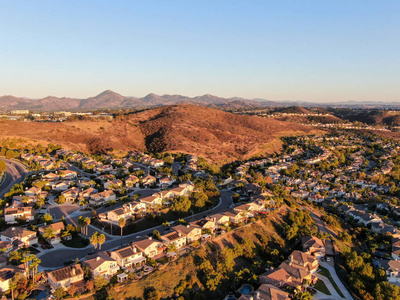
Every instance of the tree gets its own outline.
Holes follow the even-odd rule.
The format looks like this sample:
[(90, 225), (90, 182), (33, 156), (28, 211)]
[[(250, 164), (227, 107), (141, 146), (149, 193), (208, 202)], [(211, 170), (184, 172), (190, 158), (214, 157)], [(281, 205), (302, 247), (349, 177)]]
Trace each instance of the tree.
[(84, 234), (87, 235), (88, 235), (88, 226), (90, 225), (91, 221), (89, 217), (86, 217), (84, 220), (86, 233)]
[(58, 198), (58, 204), (64, 204), (66, 200), (65, 196), (64, 195), (60, 195)]
[(99, 233), (97, 231), (91, 236), (90, 241), (90, 243), (93, 245), (94, 249), (95, 250), (96, 250), (98, 242), (99, 237)]
[(32, 274), (33, 282), (36, 282), (36, 279), (37, 269), (41, 262), (41, 259), (34, 257), (29, 267), (30, 271), (31, 269)]
[(121, 247), (122, 245), (122, 241), (123, 229), (126, 224), (126, 220), (124, 218), (120, 218), (118, 221), (118, 225), (120, 226), (121, 232)]
[(67, 293), (71, 296), (73, 296), (77, 291), (77, 287), (74, 285), (70, 285), (67, 291)]
[(84, 228), (86, 224), (83, 217), (81, 215), (78, 219), (78, 225), (81, 229), (81, 233), (84, 234)]
[(99, 275), (94, 278), (94, 282), (95, 290), (98, 291), (102, 289), (106, 286), (107, 286), (108, 282), (103, 276)]
[(11, 262), (14, 261), (18, 262), (19, 261), (22, 259), (22, 255), (20, 251), (12, 251), (11, 253), (10, 251), (9, 258), (9, 259)]
[(65, 296), (65, 292), (63, 288), (61, 287), (59, 287), (54, 291), (53, 296), (57, 298), (55, 299), (60, 299), (64, 297)]
[(99, 250), (101, 250), (101, 246), (106, 240), (106, 238), (104, 234), (100, 234), (98, 237)]
[(400, 290), (398, 286), (391, 284), (388, 282), (381, 282), (376, 285), (374, 292), (375, 299), (380, 300), (390, 300), (399, 299), (400, 297)]
[(49, 243), (50, 245), (51, 243), (51, 239), (57, 236), (56, 235), (54, 232), (53, 228), (50, 226), (48, 226), (45, 230), (44, 235), (43, 233), (43, 238), (45, 238)]
[(158, 291), (152, 286), (151, 286), (144, 288), (143, 298), (146, 300), (158, 300), (160, 299), (160, 295)]
[(16, 273), (18, 274), (15, 274), (13, 278), (11, 280), (9, 284), (9, 288), (11, 291), (12, 300), (14, 300), (14, 290), (17, 288), (18, 282), (20, 278), (21, 274), (20, 273)]
[(161, 241), (161, 239), (162, 241), (161, 236), (159, 231), (155, 229), (153, 232), (153, 237), (158, 240)]
[(93, 292), (95, 288), (94, 283), (94, 281), (93, 280), (89, 280), (87, 281), (85, 286), (88, 291)]

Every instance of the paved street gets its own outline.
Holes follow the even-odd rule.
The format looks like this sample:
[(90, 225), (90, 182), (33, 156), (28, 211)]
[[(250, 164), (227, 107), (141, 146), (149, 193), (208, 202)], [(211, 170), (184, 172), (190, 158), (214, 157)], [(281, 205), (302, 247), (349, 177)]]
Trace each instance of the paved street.
[[(42, 254), (38, 254), (38, 256), (42, 261), (41, 266), (44, 268), (48, 267), (49, 268), (59, 267), (63, 266), (63, 262), (70, 259), (82, 258), (92, 251), (92, 246), (90, 245), (85, 248), (79, 249), (69, 248), (65, 247), (61, 249), (53, 249), (46, 251)], [(188, 222), (190, 222), (201, 219), (207, 215), (217, 213), (228, 210), (232, 203), (232, 192), (223, 190), (221, 192), (220, 203), (215, 207), (208, 211), (184, 218)], [(164, 233), (166, 228), (161, 225), (122, 237), (122, 244), (127, 244), (141, 239), (150, 234), (156, 229), (162, 234)], [(107, 234), (107, 240), (102, 246), (102, 250), (108, 250), (108, 251), (121, 246), (121, 240), (119, 236), (112, 237)], [(79, 216), (72, 217), (66, 217), (66, 222), (74, 222), (76, 223)], [(95, 231), (102, 232), (93, 226), (89, 226), (89, 237)], [(110, 210), (110, 207), (97, 210), (98, 213)], [(91, 216), (92, 212), (86, 213), (82, 215), (86, 216)], [(140, 191), (141, 194), (144, 191)]]
[(0, 198), (4, 196), (11, 188), (14, 184), (23, 182), (24, 181), (29, 172), (26, 169), (22, 164), (12, 160), (2, 158), (1, 160), (2, 160), (6, 163), (7, 167), (4, 180), (0, 186)]

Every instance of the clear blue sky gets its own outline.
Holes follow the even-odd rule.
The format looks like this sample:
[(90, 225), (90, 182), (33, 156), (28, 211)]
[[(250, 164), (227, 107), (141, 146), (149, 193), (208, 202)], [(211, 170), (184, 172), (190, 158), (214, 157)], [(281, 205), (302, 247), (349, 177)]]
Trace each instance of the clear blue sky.
[(44, 97), (49, 95), (85, 98), (110, 89), (123, 95), (140, 97), (152, 92), (159, 94), (179, 94), (194, 96), (208, 93), (224, 97), (236, 96), (277, 100), (331, 101), (364, 100), (400, 101), (400, 0), (375, 1), (361, 0), (330, 1), (326, 0), (304, 1), (235, 1), (231, 0), (195, 1), (163, 0), (127, 1), (19, 0), (0, 0), (0, 95), (8, 94), (33, 98)]

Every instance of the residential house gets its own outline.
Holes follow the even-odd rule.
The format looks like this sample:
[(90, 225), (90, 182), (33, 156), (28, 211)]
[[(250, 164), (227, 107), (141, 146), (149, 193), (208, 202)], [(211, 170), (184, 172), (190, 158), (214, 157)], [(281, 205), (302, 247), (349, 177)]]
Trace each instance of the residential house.
[(65, 199), (67, 202), (71, 201), (71, 202), (77, 199), (80, 191), (77, 187), (73, 187), (71, 188), (66, 190), (61, 193), (65, 198)]
[(68, 189), (71, 183), (70, 181), (56, 181), (58, 182), (54, 182), (51, 186), (51, 188), (55, 191), (64, 191)]
[(307, 199), (313, 202), (319, 203), (323, 202), (325, 198), (322, 195), (318, 194), (312, 194), (314, 195), (309, 195)]
[(177, 249), (179, 249), (185, 246), (187, 242), (186, 237), (186, 236), (182, 231), (178, 230), (173, 232), (165, 234), (162, 237), (161, 235), (162, 240), (167, 247), (172, 244), (174, 244), (175, 245)]
[(77, 172), (70, 170), (63, 170), (58, 173), (59, 177), (66, 180), (71, 180), (76, 178), (78, 174)]
[(121, 180), (117, 179), (113, 179), (113, 180), (105, 182), (103, 185), (105, 189), (118, 189), (122, 187), (123, 186), (123, 182)]
[(301, 268), (311, 273), (315, 273), (317, 271), (319, 264), (317, 259), (313, 256), (309, 254), (296, 250), (292, 252), (292, 253), (289, 257), (289, 265), (292, 266), (296, 266)]
[(38, 232), (40, 236), (43, 236), (48, 228), (51, 228), (53, 232), (54, 236), (55, 237), (51, 238), (50, 243), (53, 244), (59, 243), (61, 240), (61, 233), (65, 228), (64, 223), (62, 222), (57, 222), (49, 225), (45, 225), (38, 227)]
[(104, 204), (110, 201), (116, 200), (116, 194), (111, 190), (106, 190), (104, 191), (99, 193), (93, 194), (90, 197), (89, 203), (94, 206), (99, 206)]
[(29, 197), (30, 196), (37, 196), (41, 191), (42, 190), (34, 186), (25, 191), (25, 196)]
[(202, 231), (200, 227), (189, 225), (179, 225), (172, 227), (172, 229), (177, 232), (182, 232), (185, 236), (186, 234), (186, 243), (188, 244), (196, 241), (201, 239)]
[(325, 248), (324, 244), (321, 239), (311, 236), (305, 236), (307, 237), (302, 237), (301, 241), (303, 250), (303, 252), (313, 255), (317, 257), (321, 257), (325, 256)]
[(388, 282), (393, 284), (397, 284), (400, 283), (400, 261), (398, 260), (380, 260), (379, 262), (382, 268), (385, 270)]
[(130, 188), (135, 186), (138, 187), (139, 183), (139, 178), (137, 176), (131, 175), (129, 177), (125, 179), (125, 185)]
[(76, 265), (69, 266), (59, 269), (53, 271), (47, 272), (47, 276), (48, 282), (52, 289), (55, 290), (60, 287), (64, 289), (69, 288), (72, 284), (79, 288), (81, 288), (84, 283), (84, 272), (79, 264), (74, 264)]
[(132, 212), (127, 205), (122, 207), (118, 208), (111, 211), (107, 212), (107, 218), (108, 220), (113, 222), (117, 222), (122, 218), (126, 220), (130, 220), (132, 217)]
[(172, 185), (175, 181), (176, 180), (171, 178), (173, 177), (169, 176), (165, 176), (167, 177), (164, 177), (160, 179), (159, 180), (159, 186), (164, 187), (172, 186)]
[(146, 212), (146, 203), (137, 201), (133, 201), (123, 205), (129, 207), (130, 211), (134, 214), (138, 214)]
[(151, 207), (155, 207), (157, 205), (161, 205), (162, 203), (162, 198), (156, 193), (151, 196), (145, 197), (146, 198), (141, 198), (140, 201), (141, 202), (146, 204), (146, 206)]
[(363, 211), (354, 210), (349, 213), (349, 216), (353, 217), (356, 220), (365, 226), (366, 226), (371, 223), (379, 223), (383, 221), (376, 215), (374, 214), (367, 213)]
[(22, 273), (23, 271), (24, 270), (17, 267), (9, 266), (8, 266), (0, 269), (0, 290), (3, 294), (4, 293), (10, 289), (10, 283), (13, 277), (18, 273)]
[(34, 208), (29, 206), (30, 207), (26, 207), (18, 206), (16, 207), (12, 206), (10, 207), (6, 207), (4, 210), (4, 219), (7, 224), (16, 224), (18, 219), (24, 219), (27, 221), (33, 221), (34, 219)]
[(197, 226), (201, 229), (204, 230), (210, 230), (212, 233), (214, 230), (216, 225), (214, 221), (209, 219), (203, 219), (189, 223), (193, 226)]
[(148, 187), (149, 186), (154, 185), (156, 183), (156, 179), (155, 177), (151, 175), (148, 175), (144, 177), (143, 176), (142, 181), (143, 185)]
[(134, 246), (130, 246), (115, 250), (110, 253), (111, 258), (115, 259), (116, 260), (118, 265), (123, 268), (126, 269), (136, 269), (143, 266), (144, 265), (146, 261), (146, 257), (144, 257), (143, 252), (138, 249), (138, 247), (133, 245)]
[(98, 190), (92, 187), (91, 187), (87, 189), (82, 191), (81, 193), (80, 191), (80, 197), (82, 197), (82, 198), (87, 200), (88, 199), (92, 196), (91, 195), (95, 194), (99, 191)]
[(106, 278), (109, 278), (113, 276), (118, 272), (120, 268), (115, 259), (109, 256), (103, 252), (99, 252), (92, 256), (95, 256), (88, 259), (88, 257), (83, 263), (83, 265), (87, 266), (90, 268), (92, 275), (95, 279), (96, 276), (102, 276)]
[(254, 297), (250, 295), (242, 295), (242, 296), (237, 299), (239, 300), (290, 300), (289, 293), (286, 292), (270, 284), (262, 284), (256, 291)]
[(240, 211), (232, 210), (224, 213), (224, 215), (229, 217), (229, 221), (233, 224), (237, 225), (243, 222), (247, 219), (248, 215), (246, 212)]
[(10, 241), (0, 241), (0, 250), (1, 250), (0, 252), (7, 253), (11, 252), (13, 247), (12, 246), (12, 242)]
[(158, 255), (162, 253), (165, 249), (163, 243), (151, 237), (149, 237), (149, 238), (138, 241), (134, 243), (135, 246), (139, 248), (139, 250), (143, 252), (145, 256), (149, 257), (153, 257)]
[(215, 222), (216, 226), (229, 225), (230, 219), (231, 218), (227, 215), (218, 213), (209, 216), (208, 219), (214, 222)]
[(36, 236), (36, 232), (24, 229), (25, 228), (19, 227), (11, 227), (0, 233), (0, 240), (3, 241), (9, 241), (20, 246), (24, 246), (28, 247), (33, 245), (34, 244), (38, 243), (38, 240)]

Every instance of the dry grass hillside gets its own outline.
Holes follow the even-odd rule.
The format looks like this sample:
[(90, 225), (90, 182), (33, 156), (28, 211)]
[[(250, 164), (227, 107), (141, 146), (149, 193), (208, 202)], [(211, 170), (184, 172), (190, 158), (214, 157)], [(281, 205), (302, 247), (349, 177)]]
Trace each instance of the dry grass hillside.
[(280, 144), (279, 137), (283, 136), (309, 134), (314, 132), (308, 127), (294, 124), (255, 116), (237, 115), (206, 107), (190, 105), (174, 105), (135, 113), (125, 116), (122, 121), (69, 121), (61, 123), (40, 123), (34, 122), (0, 121), (0, 138), (10, 137), (21, 138), (47, 143), (58, 143), (67, 148), (91, 152), (107, 150), (120, 150), (125, 151), (134, 149), (153, 152), (178, 151), (197, 154), (214, 161), (227, 161), (240, 158), (247, 158), (254, 155), (279, 150)]

